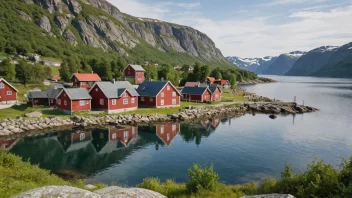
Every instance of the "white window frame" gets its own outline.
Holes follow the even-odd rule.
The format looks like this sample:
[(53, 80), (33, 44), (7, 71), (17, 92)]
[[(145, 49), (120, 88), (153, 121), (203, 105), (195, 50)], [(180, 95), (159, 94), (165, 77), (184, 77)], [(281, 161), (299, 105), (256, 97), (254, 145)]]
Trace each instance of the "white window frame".
[(12, 91), (7, 91), (7, 95), (10, 96), (12, 95)]
[(0, 89), (4, 89), (5, 88), (5, 84), (4, 83), (0, 83)]
[(128, 104), (128, 99), (123, 99), (123, 103), (124, 105)]
[(165, 93), (164, 95), (164, 92), (161, 92), (161, 97), (164, 97)]
[(167, 90), (170, 91), (170, 85), (167, 85)]
[(129, 132), (128, 131), (124, 131), (124, 138), (127, 138), (125, 139), (129, 138)]
[(164, 134), (164, 125), (161, 125), (160, 128), (160, 133), (163, 134)]
[(128, 94), (125, 92), (123, 96), (124, 97), (128, 97)]
[(116, 99), (112, 99), (112, 105), (116, 105), (117, 101)]
[(57, 104), (61, 105), (61, 99), (57, 99)]
[(172, 124), (172, 130), (173, 132), (176, 131), (176, 124)]
[(143, 101), (145, 101), (145, 97), (141, 97), (141, 101), (145, 102)]
[(171, 139), (169, 132), (167, 135), (167, 141), (170, 141), (170, 137)]
[(172, 99), (172, 105), (176, 105), (177, 103), (176, 99)]
[(98, 88), (96, 88), (95, 91), (98, 92)]
[(151, 102), (153, 102), (154, 101), (153, 97), (150, 97), (149, 100)]
[(67, 100), (64, 100), (64, 106), (67, 106)]
[(131, 98), (131, 103), (134, 104), (135, 102), (135, 98)]
[(164, 99), (161, 99), (161, 104), (163, 107), (164, 103)]
[(112, 135), (112, 139), (116, 139), (117, 137), (116, 133), (113, 133)]
[(81, 85), (86, 85), (86, 82), (81, 82)]
[(104, 105), (104, 99), (99, 99), (99, 103), (100, 105)]
[(176, 97), (176, 92), (172, 92), (172, 96), (175, 97)]
[(80, 106), (85, 106), (85, 101), (84, 100), (80, 100)]

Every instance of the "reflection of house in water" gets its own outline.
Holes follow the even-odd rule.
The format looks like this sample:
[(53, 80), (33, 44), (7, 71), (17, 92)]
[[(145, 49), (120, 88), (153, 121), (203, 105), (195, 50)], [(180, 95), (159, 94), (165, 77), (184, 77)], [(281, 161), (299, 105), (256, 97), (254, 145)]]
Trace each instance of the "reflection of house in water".
[(164, 124), (160, 124), (156, 125), (156, 135), (162, 140), (164, 144), (168, 146), (170, 145), (172, 141), (180, 131), (180, 124), (178, 123), (168, 123)]
[(137, 127), (123, 128), (119, 129), (114, 127), (112, 127), (105, 130), (94, 130), (93, 133), (93, 139), (92, 143), (95, 149), (98, 154), (103, 154), (110, 153), (114, 151), (119, 149), (128, 147), (131, 143), (134, 143), (137, 139), (138, 134), (137, 129)]
[(2, 148), (8, 151), (9, 150), (18, 142), (19, 138), (15, 138), (17, 139), (8, 139), (0, 140), (0, 148)]
[(202, 124), (203, 128), (210, 132), (216, 131), (214, 130), (220, 125), (221, 119), (219, 118), (215, 118), (211, 120), (207, 120), (201, 121), (201, 126)]
[(78, 130), (75, 132), (70, 131), (66, 132), (58, 133), (57, 136), (58, 141), (60, 142), (65, 152), (69, 152), (79, 150), (84, 148), (89, 144), (92, 139), (92, 135), (90, 131), (84, 131)]

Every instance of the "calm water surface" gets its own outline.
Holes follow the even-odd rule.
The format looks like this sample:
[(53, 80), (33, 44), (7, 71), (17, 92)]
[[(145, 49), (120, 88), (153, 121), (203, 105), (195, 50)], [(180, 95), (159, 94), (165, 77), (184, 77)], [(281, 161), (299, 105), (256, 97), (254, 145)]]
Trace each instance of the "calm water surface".
[(222, 182), (233, 184), (256, 181), (265, 176), (272, 176), (278, 178), (286, 162), (290, 163), (297, 172), (305, 169), (315, 156), (337, 166), (340, 162), (340, 158), (352, 155), (352, 80), (340, 79), (293, 77), (279, 77), (271, 76), (279, 83), (248, 86), (243, 87), (250, 91), (261, 95), (288, 101), (292, 101), (296, 95), (298, 103), (304, 103), (321, 109), (321, 112), (292, 116), (280, 116), (275, 120), (269, 119), (267, 115), (246, 115), (239, 118), (225, 118), (193, 124), (181, 124), (173, 123), (148, 127), (138, 127), (119, 130), (115, 128), (84, 130), (74, 129), (57, 133), (53, 133), (40, 137), (29, 137), (0, 142), (3, 146), (7, 145), (9, 151), (29, 159), (33, 163), (57, 173), (68, 170), (77, 172), (88, 177), (88, 182), (98, 182), (133, 185), (139, 183), (147, 176), (158, 177), (162, 180), (172, 178), (179, 182), (187, 181), (187, 170), (194, 162), (202, 164), (214, 164), (216, 170), (219, 174)]

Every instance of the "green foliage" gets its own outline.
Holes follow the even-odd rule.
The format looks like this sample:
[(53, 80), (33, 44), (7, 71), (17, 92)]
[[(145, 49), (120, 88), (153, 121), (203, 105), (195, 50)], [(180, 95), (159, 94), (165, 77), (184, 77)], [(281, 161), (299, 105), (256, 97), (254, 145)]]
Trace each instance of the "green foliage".
[(176, 71), (172, 65), (166, 64), (165, 66), (164, 64), (158, 72), (158, 75), (160, 79), (162, 79), (170, 81), (175, 85), (179, 85), (180, 75), (178, 71)]
[(45, 77), (46, 79), (50, 79), (53, 75), (52, 74), (52, 68), (50, 67), (44, 67)]
[(29, 64), (23, 60), (20, 60), (18, 66), (17, 64), (15, 69), (16, 75), (16, 77), (21, 83), (25, 85), (28, 83), (42, 83), (45, 78), (45, 72), (43, 66), (36, 64), (33, 65)]
[(9, 59), (4, 59), (0, 64), (0, 76), (1, 76), (5, 78), (10, 81), (15, 79), (16, 75), (15, 65), (10, 64), (10, 63)]
[(209, 166), (210, 167), (205, 166), (203, 167), (197, 164), (194, 164), (192, 168), (188, 170), (190, 180), (186, 183), (187, 190), (190, 192), (199, 192), (203, 190), (206, 190), (215, 191), (218, 184), (219, 177), (217, 173), (214, 170), (214, 169), (213, 165)]
[(68, 65), (66, 61), (63, 61), (59, 70), (60, 76), (62, 80), (66, 81), (66, 82), (70, 80), (71, 74), (70, 70), (69, 69)]
[(216, 79), (222, 79), (222, 76), (221, 69), (218, 67), (214, 69), (210, 74), (210, 76), (215, 78)]
[(151, 65), (148, 65), (144, 67), (145, 71), (146, 71), (145, 74), (145, 79), (147, 80), (152, 79), (157, 80), (158, 78), (158, 70), (155, 66)]

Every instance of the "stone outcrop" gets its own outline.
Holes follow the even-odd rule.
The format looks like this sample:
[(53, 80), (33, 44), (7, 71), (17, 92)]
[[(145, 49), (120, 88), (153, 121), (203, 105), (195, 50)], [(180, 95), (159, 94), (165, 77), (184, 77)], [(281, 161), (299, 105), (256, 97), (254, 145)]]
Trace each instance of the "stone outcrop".
[(70, 22), (68, 17), (66, 16), (55, 16), (54, 19), (55, 23), (57, 24), (61, 31), (62, 33), (66, 28), (67, 26)]
[(76, 46), (78, 43), (76, 38), (73, 32), (69, 29), (67, 29), (64, 33), (63, 35), (66, 41), (67, 41), (74, 46)]
[(43, 17), (35, 23), (42, 28), (47, 32), (51, 32), (51, 26), (50, 21), (48, 17), (45, 16)]
[(20, 10), (17, 10), (18, 15), (23, 19), (28, 21), (32, 21), (32, 18), (26, 13)]
[(33, 118), (36, 117), (42, 117), (42, 113), (40, 112), (30, 112), (32, 113), (28, 113), (23, 116)]
[(260, 84), (269, 83), (273, 83), (278, 82), (274, 80), (269, 78), (259, 77), (258, 79), (245, 81), (239, 82), (238, 85), (247, 85)]
[(245, 104), (245, 108), (246, 106), (249, 111), (260, 112), (260, 113), (275, 114), (291, 114), (308, 113), (317, 111), (319, 110), (313, 107), (306, 106), (300, 105), (295, 104), (297, 103), (253, 103), (251, 104)]
[(73, 198), (109, 198), (107, 197), (116, 198), (137, 198), (135, 197), (142, 198), (166, 198), (165, 196), (153, 191), (145, 189), (137, 188), (124, 188), (113, 186), (102, 189), (92, 192), (85, 190), (68, 186), (47, 186), (45, 187), (37, 188), (20, 194), (13, 197), (14, 198), (27, 198), (50, 197)]

